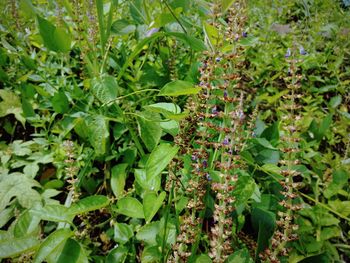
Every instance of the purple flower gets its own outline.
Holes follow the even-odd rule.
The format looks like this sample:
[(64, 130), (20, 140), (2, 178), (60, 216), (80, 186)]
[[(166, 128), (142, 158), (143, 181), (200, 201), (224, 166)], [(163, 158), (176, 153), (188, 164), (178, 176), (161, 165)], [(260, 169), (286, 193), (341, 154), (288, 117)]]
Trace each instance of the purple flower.
[(150, 37), (151, 36), (155, 33), (159, 31), (159, 28), (153, 28), (149, 30), (146, 32), (146, 37)]
[(221, 60), (220, 56), (219, 58), (218, 56), (216, 59), (216, 62), (220, 62)]
[(213, 115), (214, 114), (217, 114), (218, 113), (217, 108), (218, 107), (214, 106), (211, 111)]
[(193, 161), (197, 161), (198, 158), (194, 153), (191, 157), (192, 162)]
[(307, 53), (302, 45), (301, 47), (300, 45), (299, 51), (300, 55), (306, 55)]
[(247, 32), (243, 32), (242, 34), (242, 38), (243, 36), (244, 38), (248, 36), (248, 33)]
[(229, 144), (229, 140), (226, 136), (225, 139), (223, 141), (223, 145), (228, 145)]
[(233, 152), (231, 148), (230, 148), (228, 152), (228, 154), (232, 154)]
[(207, 168), (208, 165), (206, 160), (205, 160), (202, 162), (203, 168)]
[(213, 180), (212, 179), (209, 173), (207, 173), (206, 176), (207, 180), (209, 181)]
[(228, 95), (226, 88), (224, 91), (223, 97), (226, 99), (227, 99)]
[(288, 48), (286, 54), (285, 53), (285, 58), (287, 58), (291, 56), (291, 52), (290, 48)]

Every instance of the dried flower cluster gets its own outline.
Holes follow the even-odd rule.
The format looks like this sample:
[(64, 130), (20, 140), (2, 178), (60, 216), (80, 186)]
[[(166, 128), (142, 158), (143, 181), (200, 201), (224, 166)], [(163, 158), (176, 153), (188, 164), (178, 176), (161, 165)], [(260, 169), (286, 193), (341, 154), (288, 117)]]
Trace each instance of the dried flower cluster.
[[(245, 104), (251, 90), (247, 90), (243, 74), (245, 65), (242, 54), (243, 48), (237, 44), (238, 39), (248, 36), (243, 27), (246, 19), (244, 16), (245, 10), (243, 2), (237, 1), (227, 13), (226, 23), (220, 22), (215, 19), (223, 15), (219, 13), (221, 7), (213, 4), (213, 20), (208, 23), (222, 35), (222, 43), (218, 40), (213, 50), (204, 52), (200, 70), (200, 81), (199, 85), (202, 89), (199, 95), (188, 103), (188, 109), (192, 114), (186, 119), (187, 125), (183, 128), (184, 132), (176, 138), (176, 142), (182, 149), (181, 154), (191, 155), (191, 166), (190, 177), (186, 186), (186, 195), (189, 199), (187, 209), (192, 212), (184, 215), (177, 242), (173, 248), (174, 253), (168, 262), (187, 262), (191, 252), (196, 252), (202, 229), (205, 209), (204, 198), (206, 194), (211, 193), (214, 197), (214, 210), (209, 225), (210, 229), (206, 229), (210, 246), (209, 256), (216, 262), (223, 262), (233, 252), (232, 245), (232, 228), (233, 224), (232, 215), (235, 200), (232, 195), (238, 176), (238, 171), (246, 167), (241, 159), (239, 153), (244, 148), (246, 139), (251, 135), (252, 124), (248, 121)], [(233, 47), (226, 53), (216, 51), (224, 46)], [(252, 115), (256, 116), (257, 110)]]
[[(285, 56), (288, 66), (288, 76), (285, 77), (284, 80), (289, 91), (289, 93), (284, 96), (282, 101), (284, 110), (281, 119), (281, 127), (283, 131), (282, 142), (282, 148), (281, 150), (284, 154), (284, 159), (280, 161), (282, 170), (281, 173), (284, 179), (280, 181), (283, 190), (281, 192), (283, 198), (280, 202), (281, 209), (278, 213), (277, 228), (271, 241), (271, 251), (269, 248), (259, 255), (264, 260), (275, 263), (280, 262), (279, 257), (288, 256), (289, 249), (287, 243), (298, 239), (296, 232), (298, 225), (294, 223), (295, 219), (295, 211), (302, 209), (301, 204), (297, 203), (296, 199), (298, 195), (296, 190), (301, 187), (301, 183), (297, 179), (300, 174), (296, 167), (301, 163), (298, 158), (300, 137), (299, 130), (301, 126), (302, 117), (298, 114), (298, 110), (302, 106), (298, 103), (301, 96), (300, 88), (301, 86), (302, 75), (298, 73), (298, 63), (301, 61), (289, 47)], [(301, 56), (306, 55), (306, 51), (300, 46), (299, 53)]]

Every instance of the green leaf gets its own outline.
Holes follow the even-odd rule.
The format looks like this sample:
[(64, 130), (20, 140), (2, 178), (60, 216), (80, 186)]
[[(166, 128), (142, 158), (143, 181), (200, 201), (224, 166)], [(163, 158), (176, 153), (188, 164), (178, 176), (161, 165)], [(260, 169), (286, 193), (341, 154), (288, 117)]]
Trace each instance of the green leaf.
[(330, 107), (335, 108), (336, 108), (341, 104), (342, 100), (342, 96), (338, 95), (333, 97), (332, 97), (330, 101), (329, 102)]
[(130, 238), (133, 237), (133, 230), (131, 226), (127, 224), (123, 223), (115, 223), (114, 226), (114, 240), (119, 243), (122, 244), (123, 244), (127, 243)]
[(117, 98), (119, 86), (116, 79), (114, 77), (107, 75), (102, 75), (102, 76), (95, 78), (91, 80), (91, 88), (92, 92), (97, 99), (103, 104), (107, 104), (113, 101)]
[(276, 148), (272, 146), (270, 142), (265, 138), (256, 138), (252, 139), (252, 142), (258, 145), (262, 146), (267, 149), (276, 150), (277, 150)]
[(225, 262), (228, 263), (254, 263), (253, 259), (250, 256), (249, 251), (245, 248), (234, 252), (233, 254), (229, 256)]
[(111, 250), (106, 259), (106, 263), (124, 263), (126, 259), (128, 252), (128, 248), (127, 248), (123, 246), (120, 246), (116, 248), (112, 250)]
[(254, 207), (252, 211), (252, 224), (255, 230), (258, 231), (258, 238), (257, 242), (256, 259), (257, 259), (260, 252), (264, 251), (265, 249), (269, 247), (269, 243), (270, 239), (273, 235), (276, 224), (275, 220), (275, 216), (272, 212), (258, 208), (259, 207)]
[(32, 214), (29, 210), (25, 210), (20, 216), (17, 221), (15, 225), (14, 232), (14, 236), (17, 238), (29, 235), (33, 232), (38, 229), (38, 226), (40, 222), (40, 218)]
[(329, 198), (337, 194), (339, 190), (341, 190), (344, 186), (348, 184), (349, 175), (347, 171), (343, 169), (339, 169), (334, 171), (332, 177), (332, 181), (323, 193), (326, 198)]
[(141, 260), (142, 263), (151, 263), (160, 262), (161, 258), (161, 254), (159, 249), (158, 246), (154, 246), (152, 247), (147, 247), (142, 251)]
[(0, 96), (2, 100), (0, 103), (0, 118), (6, 116), (10, 114), (13, 114), (18, 121), (24, 126), (25, 124), (25, 118), (21, 115), (23, 114), (22, 105), (20, 99), (16, 94), (11, 91), (6, 90), (2, 89), (1, 91), (0, 89)]
[(147, 178), (145, 169), (135, 169), (134, 175), (135, 175), (136, 182), (146, 191), (153, 191), (157, 192), (160, 188), (161, 182), (161, 178), (160, 176), (156, 176), (151, 178)]
[(115, 21), (114, 21), (111, 26), (111, 32), (117, 35), (124, 35), (129, 34), (135, 31), (136, 30), (136, 26), (134, 24), (130, 24), (130, 23), (128, 20), (124, 19), (120, 19)]
[(197, 87), (193, 84), (189, 82), (181, 80), (176, 80), (166, 84), (160, 91), (158, 95), (159, 96), (172, 96), (177, 97), (175, 96), (187, 95), (196, 94), (202, 89), (198, 87)]
[(38, 217), (43, 220), (51, 221), (56, 222), (64, 222), (68, 223), (72, 221), (74, 216), (69, 212), (68, 208), (62, 205), (46, 205), (43, 207), (39, 205), (38, 205), (30, 210), (32, 214)]
[(139, 114), (143, 117), (137, 117), (139, 133), (141, 138), (145, 145), (148, 151), (151, 151), (156, 147), (160, 140), (162, 133), (162, 129), (160, 126), (159, 122), (147, 119), (152, 115), (147, 114), (147, 112), (144, 112)]
[(78, 242), (71, 238), (69, 238), (66, 242), (60, 255), (57, 261), (57, 263), (78, 263), (78, 260), (82, 249)]
[(350, 214), (350, 201), (340, 201), (338, 198), (337, 200), (331, 201), (328, 202), (328, 204), (332, 209), (345, 216), (349, 216)]
[(170, 35), (175, 37), (179, 40), (189, 45), (194, 51), (198, 51), (200, 52), (208, 49), (206, 48), (205, 44), (201, 40), (189, 35), (184, 33), (172, 32), (168, 32), (167, 35)]
[(124, 163), (122, 164), (115, 165), (112, 169), (111, 182), (111, 188), (116, 198), (118, 199), (123, 195), (124, 191), (125, 183), (127, 175), (126, 174), (126, 169), (128, 166), (129, 165)]
[(279, 122), (274, 122), (274, 123), (265, 129), (264, 130), (260, 136), (262, 138), (264, 138), (270, 142), (272, 146), (277, 146), (277, 145), (279, 141)]
[(34, 263), (40, 263), (44, 261), (49, 255), (65, 242), (69, 237), (73, 236), (74, 233), (70, 230), (66, 228), (62, 228), (64, 229), (59, 229), (50, 234), (44, 241), (40, 246), (40, 247), (37, 252), (34, 259)]
[(69, 109), (69, 102), (67, 97), (63, 91), (58, 91), (60, 92), (56, 92), (54, 96), (53, 96), (51, 101), (54, 111), (61, 114), (66, 113)]
[(168, 144), (163, 143), (165, 144), (160, 144), (158, 147), (153, 150), (147, 162), (145, 167), (146, 169), (146, 174), (147, 180), (157, 176), (162, 172), (177, 153), (180, 147), (176, 146), (172, 146)]
[(76, 215), (86, 213), (95, 210), (100, 209), (109, 205), (109, 200), (107, 196), (101, 195), (97, 195), (93, 196), (90, 196), (82, 199), (72, 205), (69, 209), (69, 213)]
[(234, 0), (221, 0), (221, 5), (222, 11), (223, 13), (227, 11), (231, 6), (233, 4)]
[(35, 190), (31, 188), (36, 187), (41, 188), (41, 186), (38, 182), (21, 173), (10, 173), (12, 174), (7, 174), (0, 176), (0, 211), (2, 211), (10, 202), (15, 196), (22, 207), (29, 208), (36, 202), (41, 200), (40, 194)]
[(121, 199), (117, 201), (117, 207), (116, 212), (127, 216), (129, 217), (138, 218), (144, 218), (143, 206), (136, 198), (130, 197), (126, 197)]
[(156, 237), (160, 230), (160, 222), (158, 221), (154, 222), (152, 222), (141, 227), (136, 235), (136, 239), (140, 241), (142, 241), (149, 245), (156, 245), (157, 243)]
[(14, 208), (12, 207), (10, 207), (5, 209), (4, 208), (1, 212), (0, 210), (0, 228), (1, 228), (8, 223), (8, 222), (14, 215)]
[(155, 215), (159, 209), (161, 207), (166, 196), (166, 193), (163, 191), (157, 198), (157, 194), (154, 192), (149, 192), (144, 195), (143, 200), (143, 206), (146, 223), (149, 223)]
[(52, 23), (45, 19), (39, 16), (37, 16), (37, 18), (39, 29), (40, 34), (43, 40), (45, 46), (49, 49), (53, 51), (60, 52), (66, 52), (70, 50), (71, 42), (71, 37), (69, 33), (63, 28), (56, 28)]
[(24, 236), (26, 237), (18, 238), (10, 238), (0, 241), (0, 259), (5, 258), (9, 258), (13, 257), (18, 256), (25, 253), (25, 252), (34, 248), (39, 245), (40, 241), (35, 237), (31, 236)]
[(217, 46), (219, 38), (219, 33), (217, 29), (213, 26), (205, 22), (204, 23), (204, 32), (209, 42), (209, 44), (212, 50)]
[(105, 154), (107, 149), (107, 141), (109, 137), (109, 127), (108, 123), (102, 115), (97, 115), (95, 116), (88, 116), (88, 117), (84, 119), (88, 129), (88, 136), (90, 144), (92, 145), (95, 150), (95, 152), (96, 156), (100, 156)]
[(251, 198), (254, 193), (256, 185), (254, 179), (249, 176), (239, 176), (234, 189), (231, 194), (235, 197), (235, 206), (246, 204), (247, 201)]
[(211, 263), (212, 261), (210, 257), (206, 254), (202, 254), (200, 255), (196, 258), (195, 263)]

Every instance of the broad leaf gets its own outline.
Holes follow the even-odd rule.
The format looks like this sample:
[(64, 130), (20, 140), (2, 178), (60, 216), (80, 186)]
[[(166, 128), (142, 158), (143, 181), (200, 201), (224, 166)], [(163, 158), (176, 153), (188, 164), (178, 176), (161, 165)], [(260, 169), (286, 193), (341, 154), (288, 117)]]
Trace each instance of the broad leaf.
[(176, 80), (166, 84), (160, 91), (158, 95), (159, 96), (172, 96), (177, 97), (175, 96), (187, 95), (196, 94), (202, 89), (198, 87), (197, 87), (193, 84), (189, 82), (181, 80)]
[(11, 238), (0, 241), (0, 259), (3, 258), (8, 258), (18, 256), (25, 253), (25, 252), (34, 248), (39, 245), (39, 241), (36, 237), (30, 236), (25, 236), (27, 237), (17, 238)]
[(106, 259), (106, 263), (124, 263), (126, 259), (128, 252), (128, 248), (127, 248), (123, 246), (120, 246), (116, 248), (112, 250), (111, 250)]
[(68, 208), (62, 205), (46, 205), (42, 207), (38, 205), (30, 210), (32, 214), (38, 217), (43, 220), (57, 222), (64, 222), (68, 223), (72, 221), (74, 216), (69, 212)]
[(149, 223), (155, 215), (159, 209), (161, 207), (166, 196), (166, 194), (165, 192), (161, 192), (161, 193), (158, 197), (157, 194), (154, 192), (149, 192), (145, 194), (143, 198), (143, 208), (146, 221), (146, 223)]
[(90, 116), (85, 119), (86, 124), (89, 132), (88, 135), (89, 140), (95, 151), (96, 156), (100, 156), (105, 154), (107, 149), (107, 141), (109, 137), (109, 127), (108, 123), (102, 115), (97, 115), (92, 117)]
[(177, 146), (172, 146), (169, 144), (160, 144), (158, 147), (153, 150), (146, 164), (146, 173), (147, 179), (150, 179), (157, 176), (162, 172), (177, 153), (179, 149)]
[(162, 133), (162, 129), (159, 122), (151, 120), (147, 117), (151, 117), (150, 113), (144, 112), (145, 113), (140, 113), (140, 117), (137, 118), (139, 131), (140, 136), (146, 147), (148, 151), (151, 151), (156, 147), (160, 140)]
[(133, 24), (129, 24), (131, 23), (127, 20), (125, 19), (121, 19), (113, 22), (111, 26), (111, 32), (117, 35), (125, 35), (133, 32), (136, 30), (136, 26)]
[(34, 231), (38, 229), (38, 226), (40, 222), (40, 218), (34, 215), (28, 210), (26, 210), (26, 211), (22, 213), (20, 217), (18, 219), (15, 225), (14, 232), (14, 236), (17, 237), (21, 237), (26, 236), (30, 234)]
[(107, 206), (109, 204), (109, 200), (106, 196), (102, 195), (96, 195), (94, 196), (90, 196), (82, 199), (72, 205), (69, 209), (69, 213), (75, 215), (86, 213), (95, 210), (100, 209)]
[(10, 174), (5, 174), (0, 177), (0, 211), (2, 211), (10, 202), (15, 196), (22, 207), (30, 208), (34, 203), (41, 200), (40, 194), (35, 190), (31, 188), (36, 187), (41, 188), (41, 186), (38, 182), (21, 173), (14, 173)]
[(149, 245), (155, 245), (157, 244), (156, 237), (160, 230), (160, 222), (158, 221), (154, 222), (152, 222), (141, 227), (136, 235), (137, 240), (143, 241), (144, 242)]
[(40, 247), (34, 258), (34, 263), (40, 263), (44, 261), (49, 255), (51, 253), (64, 243), (66, 240), (74, 234), (72, 231), (66, 228), (62, 228), (64, 229), (59, 229), (50, 234), (44, 241), (40, 246)]
[(111, 188), (116, 198), (118, 199), (123, 195), (124, 191), (125, 184), (126, 178), (126, 171), (125, 171), (128, 166), (128, 164), (123, 164), (125, 163), (116, 165), (112, 168), (111, 175)]
[(39, 31), (42, 38), (45, 46), (49, 49), (53, 51), (60, 52), (66, 52), (70, 50), (71, 42), (71, 37), (69, 33), (63, 28), (58, 28), (52, 24), (52, 23), (45, 19), (37, 15), (37, 19), (39, 27)]
[(246, 203), (252, 196), (256, 187), (256, 184), (253, 178), (249, 176), (239, 176), (232, 194), (235, 198), (235, 206), (238, 206)]
[(131, 226), (127, 224), (123, 223), (115, 223), (114, 226), (114, 240), (119, 243), (122, 244), (123, 244), (127, 243), (129, 239), (133, 236), (133, 230)]
[(56, 93), (55, 94), (52, 98), (51, 103), (52, 101), (53, 110), (54, 108), (55, 112), (60, 113), (62, 114), (67, 112), (69, 109), (69, 102), (67, 97), (63, 91), (60, 91)]
[(139, 218), (144, 218), (143, 206), (136, 198), (130, 197), (126, 197), (121, 199), (117, 201), (117, 207), (116, 212), (130, 217)]
[(13, 114), (18, 121), (24, 126), (25, 124), (25, 118), (21, 115), (23, 114), (22, 105), (20, 99), (16, 94), (11, 91), (7, 90), (0, 90), (0, 96), (2, 101), (0, 103), (0, 117), (3, 117), (10, 114)]
[(62, 251), (57, 261), (57, 263), (78, 263), (78, 258), (79, 260), (80, 254), (82, 249), (79, 243), (73, 239), (69, 238), (66, 242)]
[(104, 104), (107, 104), (113, 101), (117, 98), (118, 94), (118, 89), (119, 87), (117, 82), (115, 78), (111, 76), (107, 75), (103, 75), (103, 76), (95, 78), (91, 80), (91, 86), (92, 92), (97, 99)]
[(141, 187), (143, 190), (148, 191), (153, 191), (157, 192), (160, 188), (161, 182), (161, 178), (160, 176), (150, 177), (152, 178), (147, 178), (145, 169), (135, 169), (135, 173), (134, 173), (136, 181)]
[(142, 263), (149, 263), (160, 262), (161, 258), (161, 255), (160, 250), (158, 246), (154, 246), (152, 247), (147, 247), (142, 251), (141, 260)]

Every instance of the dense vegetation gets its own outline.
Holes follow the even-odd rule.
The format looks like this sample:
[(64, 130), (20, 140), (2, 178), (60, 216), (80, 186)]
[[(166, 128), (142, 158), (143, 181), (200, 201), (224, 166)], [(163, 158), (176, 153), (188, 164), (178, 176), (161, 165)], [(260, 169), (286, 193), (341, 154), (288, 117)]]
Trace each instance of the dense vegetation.
[(350, 262), (350, 92), (350, 1), (305, 0), (299, 1), (255, 0), (158, 0), (5, 0), (1, 4), (0, 30), (0, 262), (238, 262)]

